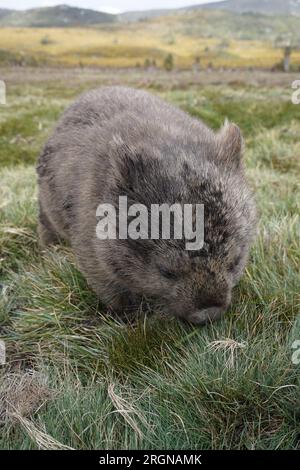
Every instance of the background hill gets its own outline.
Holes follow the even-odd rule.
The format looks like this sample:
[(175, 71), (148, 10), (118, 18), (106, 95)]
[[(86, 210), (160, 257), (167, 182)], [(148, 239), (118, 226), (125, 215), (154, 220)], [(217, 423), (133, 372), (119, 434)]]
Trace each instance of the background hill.
[(208, 10), (227, 11), (240, 14), (245, 13), (252, 13), (270, 15), (300, 15), (300, 0), (225, 0), (223, 1), (191, 6), (178, 9), (158, 10), (152, 10), (128, 12), (119, 15), (119, 19), (122, 21), (136, 21), (143, 20), (159, 16), (198, 10)]
[(272, 15), (287, 15), (291, 14), (300, 15), (300, 0), (226, 0), (221, 2), (215, 2), (196, 6), (192, 6), (184, 9), (201, 9), (226, 10), (231, 11), (237, 13), (260, 13)]
[(59, 6), (33, 9), (22, 11), (4, 10), (0, 10), (0, 26), (33, 27), (62, 27), (87, 26), (93, 24), (99, 24), (109, 22), (113, 22), (117, 20), (116, 15), (109, 14), (92, 10), (67, 6), (68, 5), (57, 5)]
[(300, 17), (289, 15), (285, 16), (281, 15), (273, 16), (265, 15), (261, 14), (247, 13), (240, 14), (227, 11), (217, 10), (200, 10), (187, 10), (179, 14), (175, 14), (153, 20), (152, 22), (160, 23), (164, 22), (167, 25), (173, 24), (174, 34), (179, 31), (185, 35), (196, 37), (206, 37), (210, 38), (214, 37), (232, 39), (245, 39), (273, 41), (280, 36), (287, 36), (300, 41)]
[(1, 9), (0, 7), (0, 19), (4, 18), (11, 14), (14, 11), (6, 9)]

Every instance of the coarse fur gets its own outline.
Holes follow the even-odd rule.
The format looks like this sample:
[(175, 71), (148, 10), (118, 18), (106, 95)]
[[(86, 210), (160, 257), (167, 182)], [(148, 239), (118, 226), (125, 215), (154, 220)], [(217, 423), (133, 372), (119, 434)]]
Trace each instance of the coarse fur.
[[(231, 299), (231, 291), (242, 275), (256, 228), (256, 218), (253, 197), (245, 178), (242, 158), (243, 142), (239, 127), (227, 122), (218, 133), (212, 132), (205, 124), (147, 92), (121, 87), (104, 87), (85, 94), (65, 112), (43, 150), (37, 168), (39, 184), (39, 232), (41, 244), (48, 245), (63, 239), (69, 241), (76, 255), (79, 266), (91, 287), (110, 308), (117, 311), (136, 308), (143, 298), (149, 299), (157, 308), (196, 323), (203, 323), (219, 318), (227, 309)], [(128, 196), (128, 204), (141, 203), (150, 209), (150, 204), (204, 204), (205, 224), (204, 231), (205, 245), (200, 251), (186, 251), (184, 240), (100, 240), (96, 235), (96, 209), (100, 203), (110, 203), (117, 207), (119, 195)]]

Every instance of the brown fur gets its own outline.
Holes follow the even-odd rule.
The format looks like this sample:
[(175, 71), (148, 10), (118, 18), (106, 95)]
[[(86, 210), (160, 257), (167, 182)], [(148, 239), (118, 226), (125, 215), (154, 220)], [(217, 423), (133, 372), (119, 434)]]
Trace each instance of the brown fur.
[[(237, 283), (244, 269), (255, 230), (255, 210), (252, 196), (245, 179), (241, 156), (243, 143), (239, 127), (227, 122), (219, 133), (215, 133), (198, 120), (192, 118), (180, 110), (145, 92), (119, 87), (106, 87), (85, 94), (65, 112), (41, 154), (38, 165), (40, 214), (39, 231), (41, 241), (45, 246), (64, 238), (69, 241), (75, 252), (79, 266), (91, 287), (114, 311), (136, 307), (143, 296), (167, 312), (196, 323), (203, 323), (220, 317), (230, 303), (232, 287)], [(127, 195), (129, 203), (141, 203), (149, 207), (153, 203), (201, 203), (205, 205), (205, 247), (197, 253), (186, 251), (182, 240), (99, 240), (96, 236), (96, 208), (101, 202), (117, 205), (119, 195)]]

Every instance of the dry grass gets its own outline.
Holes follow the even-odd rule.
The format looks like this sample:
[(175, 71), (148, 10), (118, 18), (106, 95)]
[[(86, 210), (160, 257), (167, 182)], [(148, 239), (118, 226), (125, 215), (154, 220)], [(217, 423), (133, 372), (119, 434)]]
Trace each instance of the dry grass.
[[(165, 24), (161, 26), (153, 27), (143, 23), (138, 23), (132, 27), (125, 27), (96, 29), (26, 28), (0, 28), (0, 42), (3, 53), (3, 61), (26, 62), (30, 64), (53, 64), (111, 67), (134, 67), (138, 64), (142, 67), (146, 59), (151, 61), (155, 60), (157, 66), (162, 67), (165, 58), (169, 53), (173, 54), (176, 68), (191, 68), (197, 56), (201, 59), (201, 67), (206, 67), (211, 64), (216, 67), (233, 68), (239, 67), (244, 68), (251, 67), (270, 68), (282, 61), (282, 50), (274, 48), (271, 41), (230, 39), (224, 50), (220, 38), (212, 37), (191, 36), (180, 32), (176, 34), (166, 32)], [(300, 65), (300, 52), (294, 52), (292, 56), (292, 64)], [(47, 36), (47, 44), (42, 43)]]
[(25, 372), (10, 372), (1, 376), (0, 389), (0, 424), (4, 425), (8, 423), (13, 423), (17, 420), (33, 416), (47, 401), (51, 396), (51, 392), (47, 384), (47, 379), (43, 374), (33, 370), (28, 370)]

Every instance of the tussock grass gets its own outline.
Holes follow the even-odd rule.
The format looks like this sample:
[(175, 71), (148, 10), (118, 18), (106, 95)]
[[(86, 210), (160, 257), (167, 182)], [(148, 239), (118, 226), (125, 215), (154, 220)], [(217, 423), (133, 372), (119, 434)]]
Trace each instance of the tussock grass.
[(249, 156), (249, 160), (255, 161), (257, 167), (261, 168), (265, 167), (283, 173), (289, 173), (293, 174), (295, 172), (299, 175), (300, 167), (300, 143), (296, 136), (296, 132), (299, 132), (299, 123), (293, 122), (293, 121), (287, 126), (276, 127), (267, 131), (265, 130), (256, 136), (256, 142), (252, 141), (251, 150)]
[[(265, 91), (241, 86), (237, 89), (211, 88), (160, 92), (164, 97), (201, 116), (216, 127), (228, 116), (241, 124), (246, 134), (247, 148), (245, 159), (249, 176), (256, 191), (260, 215), (259, 232), (246, 273), (234, 294), (234, 299), (229, 311), (219, 323), (197, 328), (146, 310), (130, 322), (107, 315), (101, 303), (88, 288), (69, 247), (58, 247), (41, 252), (38, 247), (36, 232), (37, 201), (34, 167), (22, 165), (2, 167), (0, 174), (0, 251), (1, 255), (0, 334), (6, 344), (8, 364), (0, 370), (0, 448), (37, 449), (90, 449), (150, 448), (177, 449), (297, 449), (300, 445), (300, 394), (299, 367), (292, 363), (293, 341), (300, 338), (299, 307), (299, 285), (300, 247), (298, 138), (300, 125), (298, 112), (277, 89), (268, 90), (278, 113), (263, 120), (268, 107), (264, 104)], [(48, 133), (57, 110), (57, 102), (51, 111), (51, 103), (44, 113), (51, 117), (44, 132)], [(247, 106), (250, 100), (258, 111), (258, 126)], [(1, 157), (9, 164), (9, 156), (2, 152)], [(23, 112), (15, 118), (22, 124)], [(9, 109), (5, 126), (10, 126)]]

